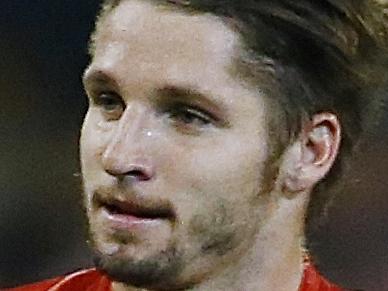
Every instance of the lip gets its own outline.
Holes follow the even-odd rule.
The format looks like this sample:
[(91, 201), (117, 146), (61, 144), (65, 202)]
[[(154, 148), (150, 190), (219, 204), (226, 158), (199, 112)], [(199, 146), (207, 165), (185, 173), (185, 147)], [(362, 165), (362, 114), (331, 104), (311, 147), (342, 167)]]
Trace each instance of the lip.
[(102, 216), (109, 224), (112, 228), (117, 229), (132, 230), (140, 228), (144, 229), (145, 227), (149, 227), (160, 223), (164, 220), (163, 219), (157, 218), (143, 218), (135, 216), (128, 214), (113, 214), (109, 212), (106, 208), (102, 208)]
[(136, 203), (135, 201), (127, 200), (124, 201), (115, 199), (97, 199), (98, 207), (102, 212), (102, 217), (114, 228), (130, 230), (136, 228), (142, 228), (160, 223), (164, 221), (168, 221), (174, 219), (174, 214), (170, 208), (160, 205), (158, 206), (147, 204)]

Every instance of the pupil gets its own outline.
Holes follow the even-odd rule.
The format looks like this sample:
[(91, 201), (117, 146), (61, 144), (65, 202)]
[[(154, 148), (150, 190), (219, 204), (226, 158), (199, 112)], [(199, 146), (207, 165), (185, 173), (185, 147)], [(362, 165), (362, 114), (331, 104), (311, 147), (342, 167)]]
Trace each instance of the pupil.
[(194, 118), (195, 120), (195, 116), (193, 116), (193, 115), (189, 113), (185, 113), (183, 117), (183, 121), (186, 123), (190, 123), (193, 122)]

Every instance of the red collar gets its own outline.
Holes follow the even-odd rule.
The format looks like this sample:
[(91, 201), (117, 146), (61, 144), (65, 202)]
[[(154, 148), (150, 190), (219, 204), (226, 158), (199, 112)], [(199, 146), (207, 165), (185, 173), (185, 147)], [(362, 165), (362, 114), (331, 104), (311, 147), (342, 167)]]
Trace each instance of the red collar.
[(301, 284), (299, 288), (299, 291), (345, 291), (345, 289), (339, 287), (331, 283), (322, 276), (319, 273), (314, 266), (310, 263), (306, 263), (305, 266), (304, 272)]
[[(89, 270), (84, 270), (68, 275), (49, 280), (12, 289), (8, 289), (8, 291), (111, 291), (111, 280), (106, 276), (100, 272), (94, 269), (87, 269)], [(346, 291), (338, 287), (324, 279), (311, 264), (307, 263), (305, 269), (302, 281), (300, 286), (299, 291)]]

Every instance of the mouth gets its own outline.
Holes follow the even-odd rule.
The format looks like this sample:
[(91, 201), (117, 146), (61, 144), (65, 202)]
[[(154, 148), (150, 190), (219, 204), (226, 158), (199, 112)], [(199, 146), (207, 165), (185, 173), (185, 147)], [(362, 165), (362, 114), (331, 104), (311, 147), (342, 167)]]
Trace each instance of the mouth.
[(114, 215), (125, 215), (135, 217), (141, 219), (173, 219), (173, 214), (171, 210), (166, 208), (158, 207), (159, 208), (150, 207), (142, 205), (142, 206), (129, 201), (110, 200), (102, 203), (101, 205), (109, 214)]
[(170, 205), (165, 203), (159, 203), (161, 204), (146, 202), (140, 202), (128, 199), (129, 200), (124, 200), (112, 198), (108, 198), (102, 197), (97, 194), (95, 198), (96, 205), (98, 209), (102, 209), (111, 217), (129, 217), (133, 219), (142, 220), (173, 220), (175, 217), (174, 211)]

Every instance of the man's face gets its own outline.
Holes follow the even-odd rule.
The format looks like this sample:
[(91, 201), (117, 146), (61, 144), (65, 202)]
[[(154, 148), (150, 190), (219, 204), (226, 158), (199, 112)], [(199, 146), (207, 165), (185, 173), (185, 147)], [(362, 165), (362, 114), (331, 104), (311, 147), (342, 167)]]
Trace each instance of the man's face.
[(239, 43), (238, 35), (216, 18), (206, 15), (191, 16), (143, 1), (124, 1), (116, 10), (103, 20), (96, 35), (95, 57), (85, 75), (85, 87), (90, 99), (90, 106), (83, 125), (81, 140), (81, 158), (86, 204), (93, 244), (98, 256), (98, 262), (114, 279), (141, 286), (169, 285), (183, 285), (193, 283), (235, 262), (253, 243), (266, 215), (267, 202), (262, 179), (269, 156), (268, 139), (265, 104), (260, 92), (248, 87), (230, 73)]

